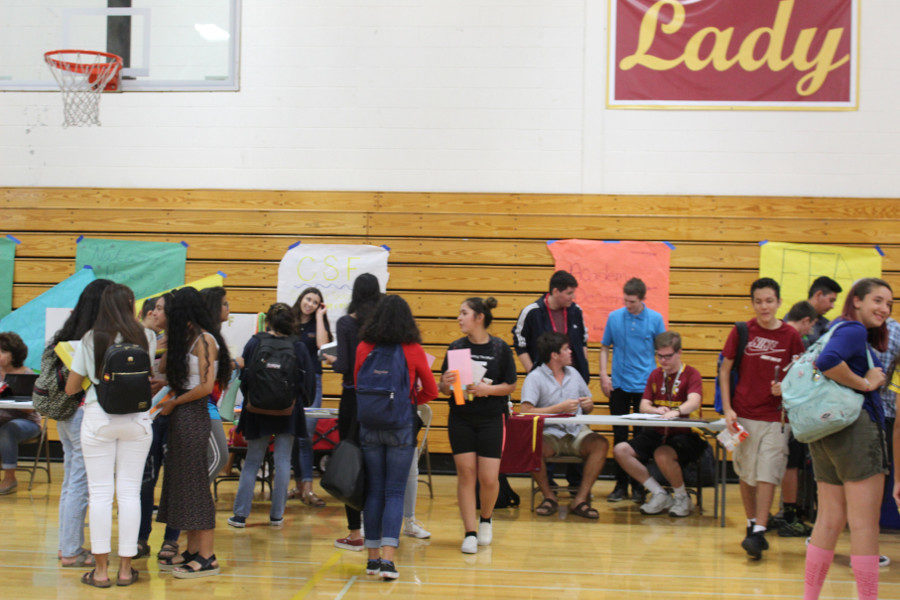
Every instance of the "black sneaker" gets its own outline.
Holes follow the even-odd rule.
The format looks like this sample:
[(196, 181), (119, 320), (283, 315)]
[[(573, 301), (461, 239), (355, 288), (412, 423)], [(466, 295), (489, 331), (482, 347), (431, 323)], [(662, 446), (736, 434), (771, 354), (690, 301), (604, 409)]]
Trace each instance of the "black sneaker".
[(781, 537), (807, 537), (811, 535), (812, 527), (798, 519), (791, 521), (786, 521), (778, 527), (777, 533)]
[(372, 576), (376, 576), (380, 574), (381, 568), (381, 559), (367, 559), (366, 574)]
[(227, 519), (227, 524), (232, 527), (239, 528), (244, 528), (246, 525), (246, 517), (234, 515)]
[(631, 500), (636, 504), (640, 505), (644, 504), (645, 491), (643, 486), (633, 486), (632, 491)]
[(742, 547), (750, 557), (756, 560), (761, 559), (763, 551), (768, 550), (769, 546), (763, 532), (755, 532), (757, 533), (752, 533), (745, 537), (741, 544)]
[(623, 501), (627, 496), (627, 486), (621, 486), (623, 487), (616, 486), (612, 492), (612, 493), (607, 496), (607, 502), (613, 503)]
[(399, 575), (393, 562), (384, 560), (382, 559), (380, 562), (380, 574), (383, 580), (396, 580), (399, 576)]

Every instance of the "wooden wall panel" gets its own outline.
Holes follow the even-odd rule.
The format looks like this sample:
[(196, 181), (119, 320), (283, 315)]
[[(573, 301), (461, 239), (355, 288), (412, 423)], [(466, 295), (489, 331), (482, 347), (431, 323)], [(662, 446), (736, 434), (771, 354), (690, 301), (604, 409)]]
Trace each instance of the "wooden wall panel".
[[(893, 198), (867, 199), (674, 196), (636, 196), (358, 192), (311, 192), (256, 190), (103, 189), (83, 188), (0, 188), (0, 234), (12, 233), (23, 242), (17, 249), (13, 305), (18, 308), (73, 272), (77, 235), (188, 243), (187, 280), (224, 270), (232, 311), (255, 313), (274, 301), (278, 261), (292, 242), (387, 245), (391, 248), (389, 291), (402, 293), (418, 317), (426, 349), (437, 357), (436, 372), (449, 342), (460, 335), (455, 319), (461, 300), (471, 295), (493, 294), (499, 301), (492, 332), (509, 341), (511, 327), (521, 308), (544, 292), (553, 267), (546, 240), (567, 238), (665, 240), (677, 246), (671, 256), (670, 325), (683, 335), (685, 361), (697, 367), (704, 376), (704, 405), (711, 405), (716, 357), (733, 322), (753, 316), (746, 292), (757, 275), (760, 239), (867, 246), (877, 242), (885, 252), (884, 275), (900, 295), (900, 200)], [(437, 452), (450, 451), (446, 436), (447, 403), (441, 399), (433, 405), (435, 417), (430, 449)], [(599, 345), (591, 343), (588, 352), (596, 410), (603, 415), (609, 409), (596, 380), (599, 363)], [(340, 392), (340, 375), (326, 371), (324, 378), (325, 406), (336, 406)]]

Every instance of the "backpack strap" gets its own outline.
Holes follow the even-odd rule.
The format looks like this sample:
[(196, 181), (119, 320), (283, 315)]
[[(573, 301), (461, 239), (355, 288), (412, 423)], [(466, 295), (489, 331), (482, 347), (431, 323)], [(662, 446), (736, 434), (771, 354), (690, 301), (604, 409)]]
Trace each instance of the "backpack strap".
[(749, 340), (749, 330), (747, 322), (736, 322), (735, 325), (738, 335), (738, 340), (735, 358), (732, 369), (739, 372), (742, 359), (745, 349)]

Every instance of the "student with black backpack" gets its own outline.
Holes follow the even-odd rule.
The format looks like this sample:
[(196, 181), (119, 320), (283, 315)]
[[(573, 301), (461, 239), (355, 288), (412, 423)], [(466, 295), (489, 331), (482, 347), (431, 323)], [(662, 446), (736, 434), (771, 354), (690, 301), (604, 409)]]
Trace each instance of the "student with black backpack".
[(291, 456), (295, 436), (306, 436), (304, 408), (315, 396), (316, 378), (312, 361), (304, 343), (293, 334), (295, 324), (292, 311), (286, 303), (276, 303), (271, 305), (266, 314), (266, 332), (255, 334), (246, 345), (243, 352), (244, 367), (241, 377), (241, 387), (245, 400), (237, 428), (247, 442), (247, 452), (242, 468), (232, 516), (226, 521), (232, 527), (243, 528), (250, 513), (253, 494), (257, 473), (263, 461), (270, 440), (274, 435), (274, 480), (272, 488), (269, 523), (272, 527), (282, 525), (291, 469)]
[(407, 477), (416, 448), (415, 406), (429, 402), (438, 396), (438, 391), (421, 343), (420, 333), (406, 301), (396, 295), (386, 295), (379, 302), (371, 318), (360, 332), (361, 340), (356, 350), (355, 377), (359, 432), (366, 471), (366, 498), (363, 513), (365, 525), (365, 546), (368, 552), (367, 575), (378, 575), (387, 580), (398, 579), (398, 573), (394, 563), (403, 517), (403, 503)]
[(118, 551), (120, 558), (117, 586), (132, 585), (138, 578), (138, 573), (131, 565), (131, 560), (137, 553), (137, 542), (140, 519), (140, 488), (144, 466), (152, 438), (150, 410), (151, 357), (155, 352), (155, 334), (140, 325), (135, 318), (133, 293), (126, 285), (112, 284), (102, 293), (98, 314), (91, 330), (83, 336), (73, 358), (65, 389), (66, 394), (75, 395), (81, 391), (84, 378), (89, 378), (92, 384), (87, 390), (81, 433), (81, 444), (88, 478), (90, 535), (96, 567), (81, 578), (83, 584), (104, 588), (113, 585), (108, 573), (112, 518), (113, 490), (117, 498), (119, 522)]

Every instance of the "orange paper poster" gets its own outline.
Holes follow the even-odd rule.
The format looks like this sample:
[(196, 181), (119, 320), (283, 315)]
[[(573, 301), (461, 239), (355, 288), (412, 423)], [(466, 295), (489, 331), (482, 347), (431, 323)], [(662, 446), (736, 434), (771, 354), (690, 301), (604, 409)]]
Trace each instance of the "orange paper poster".
[(646, 305), (659, 312), (668, 324), (670, 256), (673, 246), (664, 242), (618, 241), (603, 241), (571, 239), (547, 242), (555, 263), (555, 268), (565, 270), (573, 274), (579, 283), (575, 302), (582, 308), (590, 342), (600, 342), (609, 313), (623, 306), (623, 286), (631, 277), (639, 277), (647, 286)]

